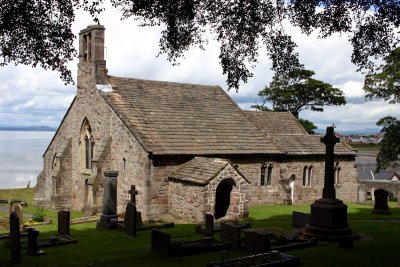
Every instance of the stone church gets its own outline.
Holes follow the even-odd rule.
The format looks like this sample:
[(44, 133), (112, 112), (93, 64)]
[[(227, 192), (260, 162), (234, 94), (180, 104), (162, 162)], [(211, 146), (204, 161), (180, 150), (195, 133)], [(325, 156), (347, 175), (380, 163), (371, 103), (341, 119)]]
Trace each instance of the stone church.
[[(322, 196), (325, 146), (320, 141), (320, 137), (308, 135), (293, 116), (286, 112), (257, 112), (241, 110), (233, 100), (218, 86), (188, 84), (117, 77), (108, 73), (104, 56), (104, 26), (94, 25), (82, 30), (79, 35), (79, 59), (76, 95), (53, 138), (44, 154), (44, 167), (37, 179), (35, 203), (48, 208), (82, 210), (95, 213), (101, 211), (105, 171), (117, 171), (117, 209), (120, 214), (130, 199), (128, 191), (133, 184), (138, 191), (137, 200), (138, 208), (145, 220), (157, 219), (165, 213), (194, 222), (202, 221), (205, 213), (214, 214), (216, 218), (237, 218), (246, 216), (248, 205), (310, 202)], [(355, 201), (357, 197), (357, 172), (354, 164), (355, 154), (344, 142), (335, 145), (335, 184), (338, 198), (348, 201)]]

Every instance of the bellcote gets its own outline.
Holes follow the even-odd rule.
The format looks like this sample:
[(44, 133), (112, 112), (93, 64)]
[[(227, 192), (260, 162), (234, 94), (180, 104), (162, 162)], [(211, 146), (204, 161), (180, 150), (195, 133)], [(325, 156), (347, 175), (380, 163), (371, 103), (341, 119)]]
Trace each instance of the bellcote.
[[(78, 76), (85, 75), (89, 73), (94, 74), (95, 82), (97, 84), (107, 84), (107, 74), (106, 63), (104, 55), (104, 39), (105, 27), (101, 25), (91, 25), (86, 28), (80, 31), (79, 36), (79, 66), (80, 68)], [(81, 77), (78, 77), (78, 81)], [(82, 69), (85, 68), (85, 71)]]

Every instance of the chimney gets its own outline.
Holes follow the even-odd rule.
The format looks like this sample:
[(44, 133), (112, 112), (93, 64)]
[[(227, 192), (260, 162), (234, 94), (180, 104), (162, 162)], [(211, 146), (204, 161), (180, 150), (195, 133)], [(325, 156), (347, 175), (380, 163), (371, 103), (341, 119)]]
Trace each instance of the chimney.
[(79, 34), (79, 63), (78, 84), (83, 75), (92, 74), (92, 78), (94, 78), (96, 84), (108, 84), (107, 79), (107, 75), (106, 62), (104, 58), (104, 34), (105, 30), (104, 26), (100, 25), (90, 25), (85, 29), (81, 30)]

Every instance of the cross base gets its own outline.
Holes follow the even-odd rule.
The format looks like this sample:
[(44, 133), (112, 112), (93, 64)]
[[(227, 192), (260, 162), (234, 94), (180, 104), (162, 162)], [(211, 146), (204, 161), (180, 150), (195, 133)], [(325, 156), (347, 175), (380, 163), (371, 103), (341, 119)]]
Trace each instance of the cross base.
[(347, 220), (347, 206), (341, 200), (335, 199), (323, 199), (316, 200), (311, 206), (311, 211), (310, 222), (303, 231), (303, 235), (315, 237), (319, 239), (328, 240), (340, 240), (345, 237), (351, 237), (354, 235), (351, 228), (349, 226)]

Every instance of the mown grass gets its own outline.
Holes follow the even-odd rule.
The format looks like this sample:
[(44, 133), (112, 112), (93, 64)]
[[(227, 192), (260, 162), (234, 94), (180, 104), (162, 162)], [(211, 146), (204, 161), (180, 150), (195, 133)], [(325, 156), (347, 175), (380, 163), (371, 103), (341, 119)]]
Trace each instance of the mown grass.
[[(226, 258), (248, 255), (246, 251), (239, 249), (191, 256), (177, 257), (168, 257), (154, 254), (150, 251), (151, 235), (150, 231), (139, 232), (137, 238), (130, 238), (118, 231), (99, 231), (95, 229), (95, 222), (71, 225), (71, 235), (78, 239), (78, 243), (59, 247), (44, 248), (45, 255), (38, 257), (29, 256), (22, 250), (22, 263), (16, 266), (139, 266), (159, 267), (164, 266), (182, 267), (205, 266), (207, 262), (220, 260)], [(348, 208), (348, 215), (350, 225), (354, 231), (364, 233), (370, 240), (355, 241), (355, 249), (339, 249), (337, 243), (320, 242), (317, 247), (291, 251), (287, 253), (301, 257), (302, 266), (399, 266), (400, 258), (398, 251), (398, 245), (400, 233), (400, 210), (395, 203), (391, 203), (392, 215), (379, 216), (371, 213), (372, 206), (349, 203)], [(272, 206), (264, 206), (250, 207), (248, 220), (252, 222), (252, 227), (268, 227), (272, 229), (281, 229), (285, 231), (291, 229), (291, 211), (297, 211), (310, 212), (309, 205), (274, 205)], [(165, 231), (169, 232), (174, 240), (193, 239), (202, 237), (194, 232), (194, 225), (188, 224), (181, 224)], [(0, 241), (0, 266), (9, 266), (10, 252), (5, 247), (5, 241)], [(54, 234), (56, 230), (56, 221), (51, 225), (45, 225), (37, 227), (40, 232), (40, 238), (45, 238)]]
[(350, 144), (351, 147), (358, 150), (360, 152), (379, 152), (380, 148), (380, 145), (376, 144)]

